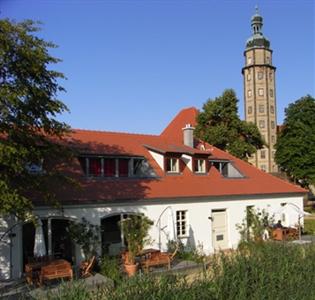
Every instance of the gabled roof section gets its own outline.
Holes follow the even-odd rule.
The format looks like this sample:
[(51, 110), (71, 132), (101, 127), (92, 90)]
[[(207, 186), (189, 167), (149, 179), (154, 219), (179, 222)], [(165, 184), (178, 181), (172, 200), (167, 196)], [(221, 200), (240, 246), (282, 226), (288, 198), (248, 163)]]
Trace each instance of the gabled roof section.
[(194, 127), (196, 124), (196, 119), (198, 114), (198, 110), (194, 107), (192, 107), (181, 110), (170, 123), (163, 131), (160, 135), (160, 137), (165, 138), (169, 140), (175, 141), (180, 143), (183, 144), (183, 139), (182, 128), (184, 128), (186, 124), (190, 124)]
[[(182, 110), (171, 122), (160, 135), (131, 134), (127, 133), (84, 130), (72, 130), (66, 141), (82, 155), (95, 155), (140, 156), (146, 159), (158, 177), (152, 178), (129, 178), (125, 179), (113, 178), (108, 178), (104, 180), (97, 178), (86, 178), (83, 173), (78, 160), (70, 166), (64, 166), (64, 171), (75, 178), (80, 183), (81, 189), (75, 190), (63, 190), (58, 186), (53, 188), (57, 190), (58, 198), (64, 203), (95, 203), (100, 202), (139, 199), (161, 199), (211, 197), (223, 196), (268, 195), (305, 193), (305, 190), (271, 175), (261, 171), (248, 163), (234, 157), (230, 154), (201, 141), (196, 141), (197, 146), (194, 148), (185, 146), (182, 139), (183, 135), (182, 129), (187, 124), (196, 125), (197, 109), (192, 107)], [(238, 178), (225, 178), (214, 167), (204, 176), (199, 176), (192, 172), (184, 165), (181, 173), (171, 176), (165, 173), (156, 159), (151, 153), (155, 151), (160, 153), (160, 158), (167, 153), (186, 154), (197, 157), (202, 154), (208, 155), (210, 160), (215, 159), (230, 161), (244, 177)]]

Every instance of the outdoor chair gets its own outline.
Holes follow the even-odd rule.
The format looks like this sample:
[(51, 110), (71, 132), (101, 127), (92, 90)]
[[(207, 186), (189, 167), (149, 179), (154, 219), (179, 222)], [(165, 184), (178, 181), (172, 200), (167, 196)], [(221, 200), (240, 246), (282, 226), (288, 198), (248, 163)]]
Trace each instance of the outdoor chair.
[(80, 267), (80, 276), (81, 278), (85, 278), (91, 276), (92, 274), (92, 270), (96, 262), (96, 256), (94, 256), (89, 259), (89, 260), (81, 262)]

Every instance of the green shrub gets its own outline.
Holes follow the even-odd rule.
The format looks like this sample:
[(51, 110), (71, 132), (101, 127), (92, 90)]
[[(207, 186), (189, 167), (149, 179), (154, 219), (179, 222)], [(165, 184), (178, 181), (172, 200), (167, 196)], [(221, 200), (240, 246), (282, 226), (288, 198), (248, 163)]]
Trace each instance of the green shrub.
[(176, 258), (177, 258), (181, 260), (193, 261), (198, 263), (202, 263), (205, 259), (205, 255), (203, 250), (203, 246), (200, 244), (196, 245), (198, 246), (192, 246), (189, 244), (185, 245), (180, 241), (169, 241), (168, 244), (168, 252), (170, 253), (174, 253), (177, 248)]
[(138, 275), (130, 279), (122, 279), (114, 289), (104, 289), (88, 294), (82, 286), (76, 284), (63, 290), (59, 297), (49, 299), (80, 299), (123, 300), (157, 299), (161, 300), (184, 299), (191, 300), (198, 299), (231, 300), (261, 299), (272, 300), (291, 299), (308, 300), (315, 299), (315, 291), (314, 287), (315, 277), (315, 245), (308, 245), (304, 246), (286, 243), (268, 242), (258, 244), (249, 242), (242, 249), (229, 254), (220, 253), (212, 256), (209, 269), (205, 277), (203, 274), (193, 280), (189, 280), (185, 277), (170, 274), (161, 276), (143, 275)]
[[(47, 299), (50, 300), (87, 300), (92, 299), (92, 293), (88, 291), (86, 287), (82, 281), (69, 281), (61, 283), (57, 290), (53, 291), (49, 291), (47, 294)], [(42, 299), (42, 297), (41, 297), (37, 299)]]
[(100, 273), (105, 276), (113, 280), (116, 286), (121, 280), (122, 280), (123, 276), (121, 268), (119, 262), (119, 258), (117, 257), (112, 257), (105, 255), (100, 259)]
[(315, 219), (304, 219), (304, 228), (303, 230), (304, 234), (309, 234), (314, 235), (315, 233)]

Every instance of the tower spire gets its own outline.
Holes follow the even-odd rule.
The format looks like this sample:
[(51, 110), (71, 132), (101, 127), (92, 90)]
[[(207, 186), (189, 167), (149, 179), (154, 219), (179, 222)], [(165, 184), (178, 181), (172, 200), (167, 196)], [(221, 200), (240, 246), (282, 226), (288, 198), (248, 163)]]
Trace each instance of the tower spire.
[(260, 15), (258, 10), (258, 6), (256, 4), (255, 9), (255, 16), (254, 14), (251, 20), (251, 24), (253, 31), (254, 35), (257, 34), (262, 34), (261, 30), (263, 25), (263, 19)]
[(259, 47), (268, 48), (270, 47), (270, 43), (268, 39), (263, 35), (262, 31), (263, 23), (263, 19), (259, 12), (257, 4), (255, 7), (255, 14), (252, 16), (251, 21), (252, 32), (253, 32), (251, 36), (247, 41), (246, 46), (247, 49), (254, 47)]

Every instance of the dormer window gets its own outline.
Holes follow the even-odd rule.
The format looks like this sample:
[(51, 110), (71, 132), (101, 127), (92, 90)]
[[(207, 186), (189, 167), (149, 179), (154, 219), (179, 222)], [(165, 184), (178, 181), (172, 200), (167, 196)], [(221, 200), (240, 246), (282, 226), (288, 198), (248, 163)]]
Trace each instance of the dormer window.
[(218, 160), (210, 160), (211, 165), (217, 169), (223, 177), (228, 178), (242, 178), (244, 177), (234, 166), (230, 161)]
[(195, 159), (194, 162), (194, 172), (197, 173), (206, 173), (206, 160), (204, 159)]
[(105, 177), (114, 177), (116, 174), (116, 160), (113, 158), (103, 158), (103, 162), (104, 174)]
[(179, 173), (179, 159), (177, 158), (166, 158), (166, 172), (171, 173)]
[(141, 157), (92, 157), (79, 157), (79, 161), (82, 169), (85, 175), (91, 177), (103, 177), (107, 178), (120, 177), (137, 177), (135, 178), (155, 177), (156, 175), (154, 171), (145, 159)]
[(90, 158), (89, 163), (89, 175), (96, 176), (101, 176), (101, 159), (99, 158)]
[(127, 159), (119, 159), (118, 162), (119, 166), (118, 170), (119, 168), (119, 177), (128, 177), (129, 171), (129, 160)]

